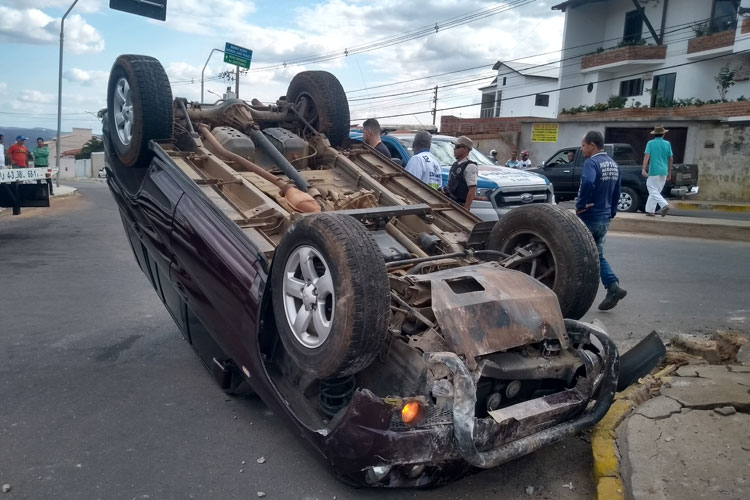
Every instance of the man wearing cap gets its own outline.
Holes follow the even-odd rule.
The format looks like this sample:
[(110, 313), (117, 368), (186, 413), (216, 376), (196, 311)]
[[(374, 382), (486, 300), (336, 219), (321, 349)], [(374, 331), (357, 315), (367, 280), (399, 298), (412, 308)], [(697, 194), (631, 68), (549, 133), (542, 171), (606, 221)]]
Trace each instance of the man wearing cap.
[(24, 144), (24, 141), (28, 139), (19, 135), (16, 139), (16, 143), (12, 145), (8, 148), (8, 155), (10, 156), (12, 168), (27, 168), (27, 162), (28, 150)]
[(468, 156), (473, 146), (473, 141), (465, 136), (461, 136), (451, 143), (454, 145), (454, 156), (456, 159), (450, 170), (448, 182), (444, 190), (446, 195), (469, 210), (475, 196), (478, 173), (478, 169), (476, 163), (470, 160)]
[(642, 175), (647, 179), (646, 183), (649, 194), (646, 204), (645, 210), (647, 216), (654, 216), (657, 204), (660, 206), (659, 213), (662, 217), (666, 215), (669, 210), (669, 204), (663, 197), (661, 193), (667, 180), (671, 175), (673, 163), (673, 155), (671, 144), (662, 137), (669, 131), (660, 125), (650, 132), (655, 137), (647, 143), (643, 160)]
[(523, 169), (531, 167), (531, 161), (529, 158), (529, 150), (525, 150), (521, 152), (521, 158), (516, 168), (521, 169)]
[[(37, 147), (33, 150), (34, 164), (34, 168), (47, 168), (48, 166), (49, 150), (42, 137), (37, 137)], [(54, 191), (52, 183), (51, 177), (47, 177), (46, 181), (48, 186), (50, 196), (54, 196)]]
[(442, 173), (439, 161), (434, 157), (430, 151), (432, 135), (426, 130), (419, 130), (415, 135), (412, 146), (415, 154), (409, 159), (405, 169), (410, 173), (435, 189), (439, 189), (442, 185)]

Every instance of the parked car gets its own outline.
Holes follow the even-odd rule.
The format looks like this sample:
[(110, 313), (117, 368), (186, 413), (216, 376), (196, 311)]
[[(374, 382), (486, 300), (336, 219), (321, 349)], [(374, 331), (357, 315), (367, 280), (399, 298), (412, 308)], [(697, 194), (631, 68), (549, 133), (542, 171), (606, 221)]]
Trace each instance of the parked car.
[[(496, 165), (474, 147), (468, 157), (478, 165), (479, 173), (476, 195), (470, 211), (485, 221), (496, 221), (512, 208), (537, 203), (555, 204), (555, 197), (551, 183), (545, 176)], [(413, 154), (412, 145), (415, 133), (396, 132), (382, 135), (381, 139), (391, 153), (391, 157), (404, 167)], [(454, 161), (452, 142), (456, 137), (436, 134), (432, 136), (431, 152), (441, 163), (443, 174), (443, 185), (447, 184), (450, 168)], [(360, 131), (351, 131), (350, 138), (360, 140), (362, 135)]]
[[(618, 210), (624, 212), (635, 212), (639, 210), (644, 211), (648, 193), (645, 180), (641, 173), (642, 167), (633, 149), (629, 144), (621, 143), (605, 144), (605, 152), (617, 162), (620, 167), (622, 175), (622, 187)], [(571, 146), (558, 151), (539, 166), (528, 170), (545, 175), (552, 183), (558, 201), (564, 201), (573, 199), (577, 196), (584, 159), (579, 147)], [(662, 193), (665, 197), (690, 195), (698, 193), (698, 166), (694, 164), (674, 164), (672, 177), (666, 183)], [(574, 156), (573, 161), (568, 157), (571, 152)]]
[(345, 93), (335, 76), (321, 71), (300, 72), (291, 81), (286, 95), (271, 106), (231, 99), (208, 105), (172, 98), (169, 81), (160, 62), (147, 56), (121, 55), (114, 63), (109, 78), (103, 134), (107, 163), (107, 183), (116, 202), (136, 261), (178, 326), (223, 389), (229, 393), (255, 391), (276, 414), (317, 451), (343, 480), (356, 485), (428, 487), (457, 478), (472, 467), (491, 468), (593, 426), (609, 409), (618, 380), (618, 351), (602, 329), (562, 316), (580, 318), (593, 302), (598, 286), (598, 260), (592, 236), (574, 215), (551, 204), (537, 204), (515, 209), (497, 223), (485, 223), (362, 144), (338, 150), (348, 135), (349, 113)]

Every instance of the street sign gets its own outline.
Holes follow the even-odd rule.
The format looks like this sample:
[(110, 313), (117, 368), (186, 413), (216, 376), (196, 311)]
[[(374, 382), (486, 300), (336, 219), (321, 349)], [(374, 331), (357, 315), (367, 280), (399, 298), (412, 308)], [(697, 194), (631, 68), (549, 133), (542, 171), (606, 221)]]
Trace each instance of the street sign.
[(252, 57), (252, 50), (251, 50), (226, 42), (224, 54), (224, 62), (242, 67), (242, 68), (249, 69)]
[(110, 8), (158, 20), (165, 21), (166, 17), (167, 0), (110, 0)]

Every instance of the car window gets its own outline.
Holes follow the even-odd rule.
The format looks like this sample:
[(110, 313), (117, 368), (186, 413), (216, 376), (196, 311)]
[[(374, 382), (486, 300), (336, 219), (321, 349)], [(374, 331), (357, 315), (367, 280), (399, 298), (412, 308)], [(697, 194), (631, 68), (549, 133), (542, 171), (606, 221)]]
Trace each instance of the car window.
[[(448, 140), (433, 140), (431, 148), (431, 152), (440, 162), (444, 166), (450, 166), (455, 162), (455, 158), (453, 154), (454, 148), (453, 144)], [(475, 149), (472, 149), (469, 154), (469, 159), (479, 165), (486, 165), (495, 166), (495, 164), (480, 152)]]
[(623, 145), (615, 145), (613, 151), (613, 158), (617, 164), (633, 164), (638, 162), (632, 147), (627, 146)]
[(413, 155), (413, 151), (412, 146), (413, 140), (410, 138), (402, 138), (400, 137), (396, 139), (405, 147), (409, 154), (409, 155)]
[(545, 166), (566, 165), (570, 162), (568, 153), (571, 152), (575, 155), (577, 148), (571, 149), (565, 149), (559, 151), (548, 160), (545, 162)]

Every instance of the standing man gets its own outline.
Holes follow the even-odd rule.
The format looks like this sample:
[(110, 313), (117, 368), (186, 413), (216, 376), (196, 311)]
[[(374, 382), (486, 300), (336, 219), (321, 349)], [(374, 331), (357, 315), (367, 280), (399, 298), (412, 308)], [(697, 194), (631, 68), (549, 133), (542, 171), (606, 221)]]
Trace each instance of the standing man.
[(473, 141), (465, 136), (461, 136), (451, 143), (454, 145), (454, 157), (457, 159), (451, 167), (447, 186), (443, 189), (446, 195), (469, 210), (476, 194), (476, 188), (478, 173), (478, 168), (475, 162), (471, 161), (468, 156), (473, 146)]
[(673, 155), (671, 144), (662, 137), (669, 131), (660, 125), (650, 132), (655, 137), (648, 142), (645, 151), (642, 170), (642, 175), (647, 179), (646, 183), (649, 194), (646, 204), (645, 210), (647, 216), (655, 216), (655, 212), (657, 204), (660, 206), (659, 214), (663, 217), (666, 215), (670, 208), (668, 203), (661, 194), (667, 179), (671, 176), (673, 161)]
[[(47, 168), (48, 164), (49, 150), (47, 146), (44, 142), (43, 138), (39, 137), (37, 140), (37, 147), (33, 150), (34, 162), (34, 166), (38, 168)], [(46, 178), (50, 196), (54, 195), (51, 177)]]
[(5, 169), (5, 153), (4, 146), (3, 142), (4, 136), (3, 134), (0, 134), (0, 169)]
[(516, 168), (522, 169), (531, 167), (531, 161), (529, 158), (529, 151), (524, 149), (521, 153), (521, 159), (518, 164)]
[(391, 158), (390, 152), (385, 144), (384, 145), (381, 139), (381, 128), (377, 120), (372, 118), (364, 121), (363, 126), (363, 141), (375, 149), (387, 158)]
[(505, 166), (511, 168), (518, 168), (519, 162), (518, 157), (518, 153), (515, 149), (514, 151), (513, 149), (511, 159), (510, 158), (507, 162), (506, 160)]
[(27, 157), (29, 152), (24, 143), (27, 138), (19, 135), (16, 139), (16, 143), (12, 145), (8, 148), (8, 154), (10, 157), (12, 168), (27, 168)]
[(627, 291), (619, 286), (619, 281), (604, 256), (604, 244), (610, 221), (617, 214), (617, 203), (620, 197), (621, 185), (621, 175), (619, 167), (604, 151), (604, 140), (602, 134), (596, 131), (589, 131), (581, 142), (581, 149), (585, 158), (576, 205), (576, 213), (590, 231), (596, 244), (599, 256), (600, 268), (600, 278), (607, 291), (606, 297), (598, 306), (598, 310), (608, 310), (614, 308), (618, 302), (627, 295)]
[(420, 130), (415, 135), (412, 146), (414, 154), (409, 160), (405, 168), (410, 173), (435, 189), (439, 189), (442, 185), (442, 173), (440, 164), (430, 151), (431, 143), (431, 134), (426, 130)]

